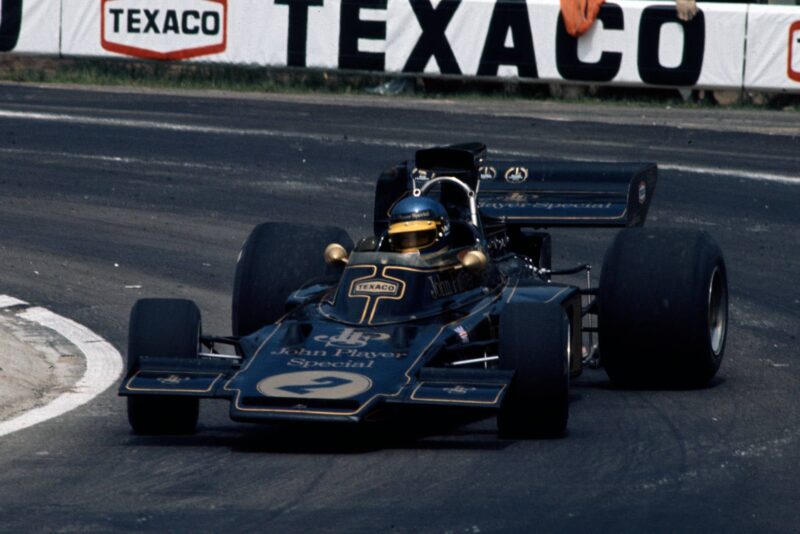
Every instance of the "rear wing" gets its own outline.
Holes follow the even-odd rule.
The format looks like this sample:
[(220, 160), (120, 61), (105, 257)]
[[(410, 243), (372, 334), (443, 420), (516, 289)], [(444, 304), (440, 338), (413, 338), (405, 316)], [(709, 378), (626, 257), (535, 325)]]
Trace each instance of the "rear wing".
[(480, 169), (480, 188), (478, 194), (478, 205), (481, 218), (488, 222), (493, 220), (507, 224), (528, 227), (586, 226), (599, 227), (640, 226), (644, 223), (657, 180), (657, 165), (652, 163), (553, 162), (549, 161), (530, 161), (520, 163), (500, 162), (490, 163)]

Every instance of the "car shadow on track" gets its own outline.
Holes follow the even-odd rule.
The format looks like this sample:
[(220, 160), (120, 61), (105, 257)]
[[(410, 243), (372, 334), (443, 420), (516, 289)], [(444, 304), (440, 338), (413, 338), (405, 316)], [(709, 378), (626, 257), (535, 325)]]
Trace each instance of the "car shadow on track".
[(603, 370), (587, 370), (580, 377), (571, 382), (570, 386), (572, 395), (577, 391), (594, 389), (598, 390), (615, 391), (657, 391), (662, 392), (667, 391), (684, 392), (712, 390), (725, 384), (726, 378), (718, 375), (713, 378), (710, 383), (702, 387), (693, 387), (679, 388), (655, 385), (638, 387), (621, 385), (613, 383), (608, 377)]
[(473, 416), (459, 416), (398, 417), (379, 423), (354, 425), (330, 424), (289, 424), (275, 423), (254, 425), (242, 424), (215, 426), (201, 426), (196, 434), (185, 436), (130, 436), (128, 445), (136, 447), (224, 447), (236, 452), (253, 453), (320, 454), (361, 454), (394, 449), (433, 450), (480, 450), (493, 451), (502, 450), (514, 445), (516, 440), (498, 438), (494, 417), (477, 419)]

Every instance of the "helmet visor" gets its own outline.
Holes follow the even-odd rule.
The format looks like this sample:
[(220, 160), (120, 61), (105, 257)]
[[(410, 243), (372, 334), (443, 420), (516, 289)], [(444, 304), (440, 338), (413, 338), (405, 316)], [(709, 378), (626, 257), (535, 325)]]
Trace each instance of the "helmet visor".
[(436, 242), (438, 233), (435, 227), (429, 230), (420, 230), (407, 232), (397, 233), (390, 236), (390, 241), (393, 249), (400, 252), (413, 252), (430, 246)]

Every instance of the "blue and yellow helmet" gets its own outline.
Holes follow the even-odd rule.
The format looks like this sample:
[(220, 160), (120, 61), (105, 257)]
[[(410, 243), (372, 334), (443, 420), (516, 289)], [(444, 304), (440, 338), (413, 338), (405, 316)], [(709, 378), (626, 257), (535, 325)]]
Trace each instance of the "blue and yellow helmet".
[(428, 197), (419, 197), (411, 196), (401, 200), (391, 209), (388, 233), (388, 238), (391, 249), (397, 252), (433, 252), (443, 249), (449, 244), (450, 224), (448, 215), (444, 207), (438, 202)]

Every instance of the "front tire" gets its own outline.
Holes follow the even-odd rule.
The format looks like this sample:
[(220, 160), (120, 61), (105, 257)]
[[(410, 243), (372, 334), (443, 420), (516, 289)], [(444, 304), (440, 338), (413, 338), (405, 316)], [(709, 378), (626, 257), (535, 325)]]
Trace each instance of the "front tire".
[(516, 370), (515, 375), (498, 414), (498, 429), (501, 437), (538, 437), (553, 438), (562, 436), (567, 426), (569, 411), (569, 354), (571, 350), (569, 322), (564, 309), (558, 304), (511, 302), (503, 309), (500, 319), (499, 352), (501, 368)]
[[(127, 361), (128, 375), (138, 371), (141, 356), (160, 356), (184, 359), (197, 359), (201, 329), (200, 311), (194, 302), (181, 299), (140, 299), (132, 308), (130, 319)], [(145, 435), (174, 434), (189, 434), (195, 431), (199, 415), (199, 399), (193, 397), (155, 396), (127, 396), (128, 420), (135, 433)]]
[(628, 387), (695, 388), (707, 385), (717, 372), (723, 359), (727, 331), (728, 295), (726, 267), (720, 248), (707, 233), (689, 230), (631, 228), (620, 232), (607, 252), (603, 266), (598, 297), (598, 323), (601, 360), (612, 382)]

